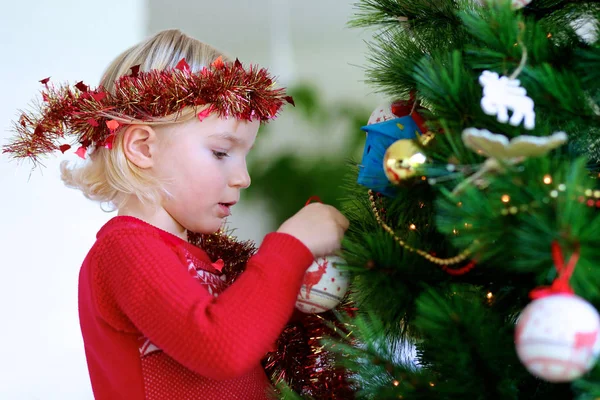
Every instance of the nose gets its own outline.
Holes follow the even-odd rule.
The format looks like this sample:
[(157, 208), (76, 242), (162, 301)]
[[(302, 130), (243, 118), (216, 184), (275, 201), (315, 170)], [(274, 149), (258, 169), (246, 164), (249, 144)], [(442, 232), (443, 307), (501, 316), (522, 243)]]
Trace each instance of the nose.
[(230, 183), (230, 186), (239, 188), (244, 189), (249, 187), (251, 183), (251, 179), (247, 169), (247, 166), (245, 160), (240, 167), (236, 169), (236, 170), (232, 176)]

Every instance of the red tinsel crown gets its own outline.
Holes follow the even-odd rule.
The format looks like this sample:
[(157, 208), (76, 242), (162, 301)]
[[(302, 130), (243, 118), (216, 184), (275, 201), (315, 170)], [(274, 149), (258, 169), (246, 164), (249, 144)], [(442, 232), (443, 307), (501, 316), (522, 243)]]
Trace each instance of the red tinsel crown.
[(257, 119), (264, 122), (276, 117), (284, 102), (293, 103), (292, 97), (285, 95), (285, 88), (274, 88), (274, 82), (267, 70), (251, 65), (246, 71), (239, 60), (232, 63), (224, 63), (220, 57), (209, 66), (194, 74), (183, 58), (175, 68), (140, 72), (139, 65), (132, 67), (130, 75), (120, 77), (115, 83), (114, 94), (101, 86), (92, 90), (81, 81), (72, 88), (68, 85), (56, 87), (48, 84), (49, 78), (39, 81), (46, 86), (42, 93), (43, 102), (27, 113), (23, 112), (13, 129), (16, 135), (8, 145), (4, 146), (3, 153), (8, 153), (15, 158), (29, 158), (36, 164), (40, 156), (58, 150), (64, 152), (72, 146), (63, 142), (70, 135), (80, 144), (77, 154), (84, 157), (88, 146), (111, 146), (115, 131), (120, 125), (118, 121), (148, 121), (177, 113), (188, 107), (211, 105), (197, 115), (200, 120), (215, 112), (222, 117), (232, 117), (249, 121)]

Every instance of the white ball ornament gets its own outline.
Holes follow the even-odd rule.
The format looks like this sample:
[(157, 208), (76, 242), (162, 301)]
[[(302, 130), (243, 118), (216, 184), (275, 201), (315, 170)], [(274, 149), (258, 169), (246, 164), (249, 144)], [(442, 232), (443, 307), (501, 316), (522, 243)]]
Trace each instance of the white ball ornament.
[(302, 286), (295, 305), (298, 310), (307, 313), (321, 313), (333, 309), (341, 302), (345, 295), (349, 284), (349, 279), (346, 273), (339, 270), (336, 265), (343, 261), (338, 257), (329, 256), (316, 259), (306, 272), (304, 278)]
[(399, 117), (393, 113), (392, 107), (392, 103), (386, 103), (380, 105), (373, 111), (368, 120), (367, 125), (371, 125), (379, 123), (389, 121), (387, 120), (395, 119)]
[(516, 350), (520, 360), (530, 373), (544, 380), (555, 383), (572, 381), (582, 376), (595, 365), (600, 349), (600, 316), (594, 307), (586, 301), (579, 297), (568, 293), (559, 293), (536, 299), (524, 309), (518, 320), (515, 333)]

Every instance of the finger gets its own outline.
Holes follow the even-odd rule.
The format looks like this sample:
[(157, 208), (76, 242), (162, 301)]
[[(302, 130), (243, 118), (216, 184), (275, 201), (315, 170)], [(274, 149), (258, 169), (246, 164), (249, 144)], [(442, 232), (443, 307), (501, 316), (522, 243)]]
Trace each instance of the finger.
[(338, 225), (343, 227), (345, 231), (349, 226), (349, 221), (344, 215), (339, 212), (337, 212), (336, 219), (336, 221)]

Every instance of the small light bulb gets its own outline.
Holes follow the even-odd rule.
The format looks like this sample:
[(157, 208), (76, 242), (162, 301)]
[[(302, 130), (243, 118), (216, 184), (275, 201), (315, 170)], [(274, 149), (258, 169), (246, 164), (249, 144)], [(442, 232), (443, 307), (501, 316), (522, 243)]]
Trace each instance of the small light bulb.
[(494, 296), (493, 295), (492, 292), (488, 292), (487, 294), (487, 298), (490, 299)]
[(502, 194), (501, 201), (505, 203), (511, 202), (510, 201), (510, 196), (506, 194), (504, 194), (503, 196)]
[(399, 386), (399, 384), (400, 384), (398, 380), (394, 380), (393, 383), (394, 386)]
[(416, 225), (414, 224), (410, 224), (409, 228), (412, 230), (416, 230)]
[(551, 184), (552, 182), (552, 177), (549, 175), (545, 175), (543, 179), (543, 182), (546, 184)]

